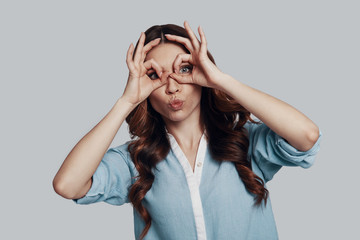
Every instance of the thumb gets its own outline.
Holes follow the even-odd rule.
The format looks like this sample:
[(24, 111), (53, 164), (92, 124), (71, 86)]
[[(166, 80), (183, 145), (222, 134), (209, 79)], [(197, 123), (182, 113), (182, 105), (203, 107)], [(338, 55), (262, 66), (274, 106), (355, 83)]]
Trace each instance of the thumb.
[(192, 77), (189, 75), (186, 76), (177, 74), (175, 73), (171, 73), (169, 76), (175, 80), (180, 83), (190, 83), (194, 82), (192, 81)]

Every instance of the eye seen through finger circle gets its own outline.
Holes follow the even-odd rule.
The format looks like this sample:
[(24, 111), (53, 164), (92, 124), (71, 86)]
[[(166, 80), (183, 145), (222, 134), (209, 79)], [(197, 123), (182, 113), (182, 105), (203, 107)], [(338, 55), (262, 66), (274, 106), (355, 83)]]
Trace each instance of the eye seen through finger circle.
[(151, 80), (155, 80), (155, 79), (159, 78), (156, 72), (154, 71), (155, 72), (151, 72), (147, 74), (148, 76)]
[(192, 66), (190, 65), (185, 65), (180, 67), (179, 72), (183, 74), (190, 73), (191, 73), (192, 69)]

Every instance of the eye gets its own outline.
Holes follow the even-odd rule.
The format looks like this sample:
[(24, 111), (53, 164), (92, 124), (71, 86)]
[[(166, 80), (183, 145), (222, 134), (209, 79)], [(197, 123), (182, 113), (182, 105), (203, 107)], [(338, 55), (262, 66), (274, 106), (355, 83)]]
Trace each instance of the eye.
[(190, 73), (192, 70), (192, 66), (190, 65), (184, 65), (186, 66), (181, 66), (179, 70), (180, 73)]
[(153, 80), (157, 79), (158, 77), (157, 73), (156, 72), (152, 72), (147, 74), (150, 79)]

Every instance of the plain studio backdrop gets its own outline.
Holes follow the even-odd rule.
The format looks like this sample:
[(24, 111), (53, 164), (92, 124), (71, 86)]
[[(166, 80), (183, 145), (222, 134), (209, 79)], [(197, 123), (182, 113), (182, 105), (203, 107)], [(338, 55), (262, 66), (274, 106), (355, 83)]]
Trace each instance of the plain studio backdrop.
[[(0, 173), (1, 195), (0, 216), (1, 224), (0, 239), (134, 239), (132, 207), (129, 203), (119, 207), (103, 203), (88, 205), (78, 205), (57, 195), (53, 190), (52, 181), (61, 164), (76, 143), (104, 117), (122, 94), (127, 79), (126, 52), (131, 42), (135, 44), (141, 32), (153, 25), (171, 23), (182, 25), (186, 19), (198, 37), (197, 26), (202, 25), (208, 41), (208, 49), (213, 55), (219, 68), (238, 80), (272, 95), (289, 103), (307, 115), (319, 126), (323, 133), (321, 148), (314, 165), (308, 169), (283, 167), (268, 184), (280, 239), (360, 239), (358, 217), (360, 213), (358, 204), (359, 128), (360, 34), (360, 4), (356, 1), (309, 0), (297, 1), (148, 1), (10, 1), (0, 2), (0, 44), (1, 164)], [(125, 123), (118, 132), (110, 147), (117, 146), (130, 139)]]

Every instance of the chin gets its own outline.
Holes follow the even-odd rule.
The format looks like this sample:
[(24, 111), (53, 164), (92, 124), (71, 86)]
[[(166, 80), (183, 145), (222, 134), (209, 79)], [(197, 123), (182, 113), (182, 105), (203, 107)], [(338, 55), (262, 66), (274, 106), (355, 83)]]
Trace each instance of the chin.
[(187, 117), (185, 116), (184, 115), (184, 114), (180, 112), (182, 110), (178, 111), (174, 113), (170, 113), (166, 115), (162, 115), (163, 119), (164, 117), (166, 121), (167, 120), (174, 122), (178, 122), (182, 121)]

